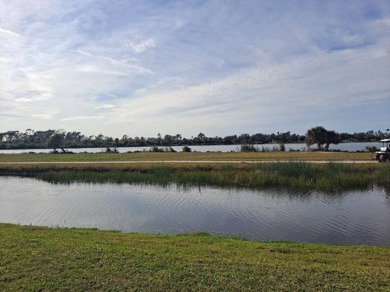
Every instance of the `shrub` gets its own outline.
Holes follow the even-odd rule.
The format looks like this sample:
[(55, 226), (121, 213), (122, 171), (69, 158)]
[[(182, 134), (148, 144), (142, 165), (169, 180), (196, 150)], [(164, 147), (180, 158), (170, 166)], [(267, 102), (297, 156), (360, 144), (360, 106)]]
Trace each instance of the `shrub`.
[(373, 152), (377, 151), (377, 148), (374, 146), (367, 146), (366, 149), (368, 152), (375, 153)]
[(257, 152), (260, 150), (252, 144), (244, 144), (246, 145), (241, 145), (240, 151), (243, 152)]
[(192, 152), (192, 149), (189, 147), (188, 146), (184, 146), (182, 149), (183, 152)]
[(174, 147), (169, 146), (171, 147), (167, 147), (163, 150), (166, 152), (178, 152), (172, 148)]
[(107, 147), (105, 151), (107, 153), (118, 153), (118, 150), (115, 148), (111, 149), (110, 147)]
[(162, 149), (156, 146), (154, 146), (150, 148), (149, 151), (150, 152), (164, 152), (164, 149)]

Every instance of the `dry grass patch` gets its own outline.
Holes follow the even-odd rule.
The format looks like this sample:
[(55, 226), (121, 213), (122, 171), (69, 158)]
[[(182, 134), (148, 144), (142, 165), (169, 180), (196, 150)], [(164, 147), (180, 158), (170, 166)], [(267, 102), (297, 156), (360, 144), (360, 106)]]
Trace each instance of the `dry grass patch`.
[(372, 158), (372, 153), (326, 152), (311, 151), (307, 152), (271, 152), (243, 153), (239, 152), (219, 153), (218, 152), (208, 153), (195, 152), (189, 153), (180, 152), (176, 153), (155, 153), (151, 152), (131, 153), (91, 153), (69, 154), (0, 154), (0, 162), (63, 162), (114, 161), (178, 161), (262, 161), (266, 160), (317, 161), (341, 161), (345, 160), (368, 161)]

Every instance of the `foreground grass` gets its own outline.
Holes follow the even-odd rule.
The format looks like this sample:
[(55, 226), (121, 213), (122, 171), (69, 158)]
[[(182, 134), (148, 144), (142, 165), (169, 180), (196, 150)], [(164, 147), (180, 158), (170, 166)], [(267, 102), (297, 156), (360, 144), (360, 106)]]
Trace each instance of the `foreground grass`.
[(240, 187), (259, 188), (282, 187), (291, 188), (299, 190), (310, 190), (315, 189), (320, 191), (333, 192), (356, 189), (367, 189), (375, 184), (390, 188), (390, 164), (341, 164), (335, 163), (315, 164), (291, 162), (286, 163), (240, 164), (205, 164), (189, 163), (183, 164), (177, 163), (158, 165), (151, 163), (127, 164), (62, 164), (58, 165), (52, 164), (16, 164), (0, 165), (0, 175), (18, 175), (38, 178), (49, 182), (60, 183), (80, 182), (97, 183), (109, 182), (118, 183), (141, 183), (165, 185), (173, 183), (185, 186), (212, 185), (226, 187)]
[(253, 161), (276, 160), (285, 160), (300, 161), (315, 160), (320, 161), (324, 160), (329, 161), (341, 161), (345, 160), (368, 161), (372, 159), (372, 154), (367, 152), (358, 153), (340, 152), (327, 152), (308, 151), (304, 152), (268, 152), (246, 153), (236, 152), (220, 153), (216, 152), (208, 153), (202, 153), (198, 152), (188, 153), (181, 152), (177, 153), (155, 153), (151, 152), (131, 153), (91, 153), (69, 154), (0, 154), (0, 162), (77, 162), (100, 161), (242, 161), (249, 160)]
[(149, 291), (184, 290), (229, 290), (318, 291), (390, 291), (390, 249), (386, 247), (333, 246), (321, 244), (273, 243), (252, 242), (229, 238), (210, 236), (206, 234), (172, 235), (151, 235), (131, 234), (81, 229), (54, 229), (39, 227), (0, 224), (0, 291), (23, 290), (35, 291), (42, 290), (145, 290)]

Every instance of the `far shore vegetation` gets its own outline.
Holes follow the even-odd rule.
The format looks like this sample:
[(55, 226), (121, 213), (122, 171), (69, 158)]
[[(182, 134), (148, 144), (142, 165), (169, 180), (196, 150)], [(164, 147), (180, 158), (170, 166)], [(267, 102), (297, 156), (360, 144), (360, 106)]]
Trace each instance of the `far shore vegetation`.
[(251, 290), (260, 291), (390, 291), (390, 251), (389, 247), (367, 246), (339, 246), (323, 244), (305, 244), (290, 242), (255, 242), (200, 233), (181, 235), (126, 234), (112, 231), (102, 231), (87, 229), (68, 229), (0, 224), (0, 291), (7, 291), (156, 291), (247, 291)]
[(209, 137), (202, 133), (189, 137), (185, 137), (181, 134), (167, 134), (163, 135), (158, 133), (156, 137), (132, 137), (127, 135), (117, 138), (106, 136), (102, 134), (87, 136), (78, 131), (68, 132), (61, 130), (53, 130), (37, 131), (30, 129), (25, 130), (24, 132), (12, 130), (0, 133), (0, 149), (59, 149), (66, 152), (66, 148), (79, 148), (110, 147), (114, 148), (121, 147), (156, 147), (185, 146), (190, 147), (193, 145), (242, 145), (265, 144), (278, 144), (283, 145), (287, 143), (305, 143), (309, 146), (313, 145), (317, 145), (318, 149), (328, 149), (330, 144), (346, 142), (376, 142), (389, 136), (389, 130), (383, 131), (373, 131), (353, 133), (340, 133), (318, 126), (309, 129), (305, 135), (288, 132), (280, 132), (269, 134), (260, 133), (252, 134), (247, 133), (222, 137)]

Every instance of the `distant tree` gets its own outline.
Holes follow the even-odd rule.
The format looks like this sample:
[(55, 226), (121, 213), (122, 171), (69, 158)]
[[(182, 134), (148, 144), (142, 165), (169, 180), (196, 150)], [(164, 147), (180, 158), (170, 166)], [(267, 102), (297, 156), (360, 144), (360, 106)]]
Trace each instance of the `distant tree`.
[(327, 131), (325, 140), (325, 144), (324, 148), (325, 150), (329, 150), (329, 145), (332, 144), (336, 144), (340, 143), (341, 139), (340, 140), (340, 135), (334, 131)]
[(246, 134), (241, 134), (238, 138), (240, 142), (240, 144), (252, 144), (251, 136), (249, 134), (245, 133)]
[(169, 135), (165, 135), (162, 141), (163, 143), (163, 145), (167, 146), (171, 146), (173, 144), (174, 138), (173, 136)]
[(205, 142), (206, 137), (204, 133), (203, 134), (202, 132), (198, 134), (193, 140), (194, 143), (197, 144), (204, 144)]
[(317, 146), (319, 150), (322, 149), (322, 146), (325, 142), (325, 136), (327, 131), (324, 127), (318, 126), (308, 130), (306, 134), (305, 141), (306, 145), (309, 147), (314, 144), (317, 144)]
[(175, 138), (176, 140), (176, 144), (179, 145), (181, 144), (182, 136), (181, 134), (176, 134)]
[(64, 152), (66, 152), (63, 147), (64, 140), (64, 136), (61, 134), (57, 133), (53, 135), (48, 142), (48, 146), (49, 148), (53, 148), (54, 151), (59, 148), (60, 149)]
[(338, 144), (340, 141), (340, 135), (338, 134), (334, 131), (329, 131), (325, 129), (325, 128), (321, 126), (317, 126), (312, 128), (307, 131), (305, 138), (305, 142), (308, 147), (316, 143), (318, 150), (329, 150), (329, 145), (332, 144)]
[(223, 144), (228, 145), (237, 144), (238, 139), (239, 138), (235, 135), (231, 136), (227, 136), (223, 138)]

